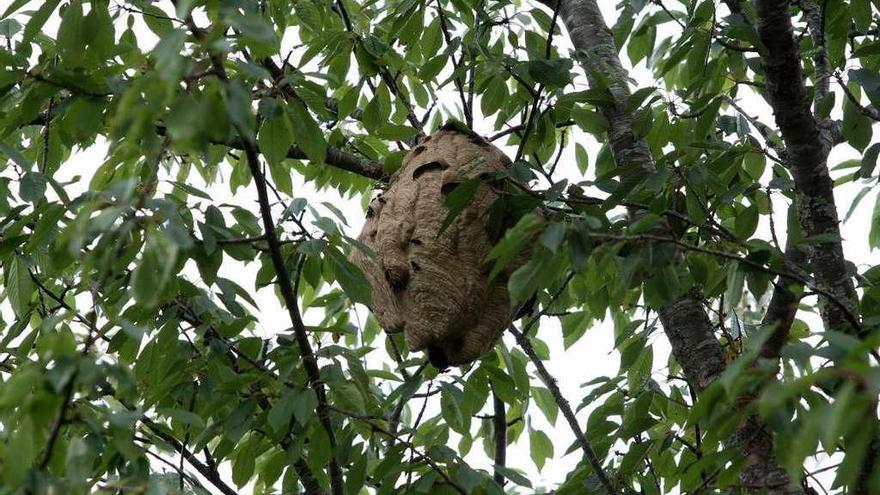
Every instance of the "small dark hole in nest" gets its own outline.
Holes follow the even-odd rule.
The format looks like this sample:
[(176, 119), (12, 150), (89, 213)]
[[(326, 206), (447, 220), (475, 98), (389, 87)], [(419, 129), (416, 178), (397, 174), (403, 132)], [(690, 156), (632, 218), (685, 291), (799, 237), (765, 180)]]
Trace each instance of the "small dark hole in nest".
[(372, 218), (375, 216), (375, 212), (373, 208), (369, 206), (366, 212), (366, 218)]
[(411, 267), (414, 272), (418, 272), (421, 270), (421, 266), (416, 262), (415, 261), (411, 261), (410, 263)]
[(423, 243), (423, 241), (417, 238), (414, 238), (409, 241), (414, 245), (422, 245)]
[(447, 196), (453, 192), (461, 183), (459, 182), (449, 182), (442, 185), (440, 191), (443, 196)]
[(425, 146), (419, 145), (411, 151), (411, 156), (415, 157), (416, 156), (426, 150)]
[(468, 137), (468, 138), (470, 142), (479, 146), (483, 147), (487, 147), (490, 145), (489, 144), (485, 139), (478, 135), (474, 134), (473, 134)]
[(399, 292), (405, 289), (406, 286), (409, 279), (409, 272), (405, 269), (385, 269), (385, 277), (391, 287), (395, 292)]
[(481, 269), (481, 274), (485, 276), (487, 276), (491, 273), (492, 269), (494, 266), (494, 264), (490, 262), (486, 262), (482, 264)]
[(433, 344), (429, 344), (427, 348), (427, 352), (428, 358), (430, 363), (435, 366), (439, 370), (444, 370), (448, 368), (449, 364), (448, 360), (443, 350), (438, 346)]
[(441, 171), (446, 169), (450, 166), (446, 163), (441, 161), (433, 161), (419, 166), (413, 171), (412, 178), (415, 179), (428, 172), (437, 171)]

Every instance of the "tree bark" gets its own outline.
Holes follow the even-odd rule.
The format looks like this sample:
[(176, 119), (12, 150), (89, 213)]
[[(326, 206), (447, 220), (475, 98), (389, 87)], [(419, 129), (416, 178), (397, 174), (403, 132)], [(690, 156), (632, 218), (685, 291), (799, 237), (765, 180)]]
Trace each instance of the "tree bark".
[[(766, 359), (778, 360), (783, 346), (788, 341), (791, 326), (794, 320), (800, 300), (799, 295), (795, 292), (804, 289), (801, 285), (795, 282), (779, 277), (762, 322), (763, 327), (773, 327), (772, 332), (762, 346), (760, 356)], [(792, 243), (787, 243), (785, 257), (787, 266), (804, 266), (808, 260), (806, 254)]]
[[(621, 65), (611, 31), (607, 27), (595, 0), (541, 0), (548, 6), (559, 9), (559, 14), (569, 33), (574, 47), (585, 55), (584, 68), (591, 86), (597, 87), (596, 73), (602, 73), (607, 80), (615, 104), (602, 107), (602, 111), (609, 123), (609, 140), (616, 165), (623, 170), (641, 166), (648, 174), (654, 170), (653, 158), (645, 140), (637, 138), (632, 125), (632, 114), (625, 109), (630, 93), (627, 82), (628, 75)], [(700, 301), (689, 295), (659, 308), (661, 322), (672, 346), (672, 352), (677, 362), (681, 365), (687, 380), (698, 393), (711, 384), (725, 369), (723, 350), (714, 334), (712, 326)], [(789, 488), (791, 481), (786, 471), (779, 466), (772, 453), (773, 437), (757, 416), (750, 416), (741, 426), (734, 441), (748, 461), (741, 475), (742, 483), (754, 492), (767, 491), (774, 495), (803, 493), (795, 487)], [(782, 308), (790, 301), (786, 292), (777, 301), (773, 312), (783, 314)], [(738, 1), (728, 0), (732, 9), (740, 7)]]
[[(631, 93), (627, 81), (628, 75), (621, 64), (611, 31), (607, 26), (595, 0), (558, 0), (541, 0), (550, 7), (559, 9), (559, 16), (565, 25), (574, 46), (584, 57), (583, 67), (592, 88), (599, 85), (596, 74), (602, 74), (607, 81), (614, 102), (601, 108), (609, 124), (608, 135), (613, 156), (618, 169), (641, 167), (647, 174), (654, 171), (654, 163), (650, 150), (645, 140), (637, 137), (633, 129), (632, 115), (625, 107)], [(723, 355), (720, 344), (715, 337), (710, 323), (700, 302), (692, 297), (685, 297), (659, 308), (661, 320), (673, 346), (673, 355), (682, 366), (688, 378), (698, 380), (691, 385), (700, 390), (710, 383), (724, 367)], [(685, 351), (700, 350), (700, 359), (694, 359)], [(688, 315), (684, 319), (678, 315)]]
[[(740, 481), (743, 486), (757, 490), (766, 489), (770, 495), (783, 495), (804, 494), (803, 490), (798, 487), (790, 487), (791, 480), (786, 471), (777, 461), (773, 452), (773, 435), (757, 415), (751, 414), (737, 427), (733, 441), (746, 456), (746, 463), (740, 474)], [(762, 322), (763, 327), (772, 329), (770, 334), (763, 344), (760, 353), (760, 357), (777, 362), (783, 347), (788, 340), (800, 299), (798, 292), (804, 288), (797, 283), (779, 277)], [(785, 257), (787, 266), (801, 266), (807, 262), (807, 256), (796, 245), (789, 243), (786, 248)], [(748, 392), (739, 397), (738, 401), (741, 408), (745, 409), (756, 397), (755, 393)], [(770, 380), (776, 380), (773, 375)]]
[(673, 354), (684, 371), (687, 380), (697, 393), (701, 392), (706, 388), (723, 372), (725, 367), (723, 351), (713, 332), (711, 324), (705, 311), (699, 301), (691, 297), (686, 297), (678, 301), (658, 308), (661, 322), (672, 347)]
[(798, 47), (795, 40), (787, 0), (758, 0), (756, 4), (758, 33), (763, 46), (761, 59), (766, 81), (766, 93), (787, 149), (786, 164), (793, 176), (796, 186), (799, 222), (805, 237), (813, 239), (809, 265), (815, 277), (817, 286), (834, 296), (834, 303), (823, 296), (819, 298), (820, 314), (827, 329), (854, 333), (858, 328), (858, 298), (843, 253), (839, 227), (839, 222), (827, 160), (831, 141), (823, 136), (819, 124), (812, 114), (810, 101), (804, 82)]

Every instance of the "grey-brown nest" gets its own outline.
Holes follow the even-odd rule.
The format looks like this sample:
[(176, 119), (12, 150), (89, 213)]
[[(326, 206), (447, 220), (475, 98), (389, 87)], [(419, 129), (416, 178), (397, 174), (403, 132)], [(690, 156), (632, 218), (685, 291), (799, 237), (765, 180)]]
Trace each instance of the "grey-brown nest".
[(387, 332), (403, 332), (410, 351), (426, 351), (431, 362), (439, 368), (472, 362), (491, 349), (510, 322), (511, 308), (506, 283), (508, 275), (524, 261), (520, 259), (509, 264), (500, 275), (490, 281), (489, 272), (492, 265), (485, 259), (495, 244), (489, 228), (490, 209), (497, 196), (496, 190), (481, 181), (471, 199), (441, 234), (441, 227), (451, 210), (443, 202), (449, 194), (468, 179), (483, 178), (505, 171), (510, 162), (503, 152), (475, 134), (444, 128), (420, 141), (405, 157), (400, 168), (392, 177), (386, 190), (377, 195), (368, 207), (367, 218), (359, 239), (375, 253), (374, 258), (355, 248), (350, 256), (353, 263), (363, 270), (372, 288), (371, 310)]

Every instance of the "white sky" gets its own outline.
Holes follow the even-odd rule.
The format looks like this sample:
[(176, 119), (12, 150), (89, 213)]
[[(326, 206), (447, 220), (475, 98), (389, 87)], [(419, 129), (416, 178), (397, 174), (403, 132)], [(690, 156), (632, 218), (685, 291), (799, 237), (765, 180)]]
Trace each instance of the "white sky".
[[(614, 350), (611, 324), (605, 323), (596, 325), (570, 349), (563, 351), (560, 327), (554, 318), (544, 318), (539, 335), (550, 347), (552, 358), (544, 364), (556, 378), (563, 393), (576, 408), (585, 392), (581, 385), (597, 377), (617, 375), (618, 355)], [(553, 427), (533, 405), (530, 416), (533, 427), (546, 431), (554, 443), (556, 458), (548, 462), (539, 473), (530, 458), (528, 436), (526, 432), (508, 451), (508, 466), (523, 470), (535, 487), (557, 486), (581, 459), (580, 450), (568, 456), (561, 456), (575, 438), (561, 415)], [(847, 259), (865, 267), (871, 254), (867, 248), (871, 206), (874, 202), (873, 193), (863, 200), (860, 209), (842, 229)], [(345, 233), (356, 238), (363, 221), (363, 210), (357, 201), (347, 200), (331, 191), (318, 192), (294, 176), (295, 195), (309, 198), (313, 205), (328, 200), (341, 210), (349, 222)], [(260, 308), (254, 312), (260, 321), (255, 332), (264, 337), (273, 336), (291, 325), (272, 289), (262, 288), (254, 294)], [(77, 174), (83, 177), (71, 190), (87, 188), (90, 175), (105, 158), (106, 144), (99, 143), (88, 149), (75, 152), (55, 177), (61, 182)], [(206, 186), (195, 176), (192, 184), (208, 191), (216, 203), (232, 203), (256, 211), (256, 196), (252, 186), (232, 195), (224, 184)], [(257, 264), (244, 265), (227, 257), (219, 274), (236, 281), (249, 290), (253, 290), (250, 284), (256, 274)], [(653, 336), (654, 356), (654, 378), (663, 384), (669, 347), (661, 331)], [(741, 106), (765, 123), (773, 123), (771, 111), (763, 101), (756, 97), (740, 98)], [(841, 218), (863, 185), (851, 183), (836, 189), (835, 194)], [(574, 181), (584, 180), (575, 166), (573, 149), (570, 145), (558, 169), (559, 175)], [(592, 137), (577, 130), (573, 138), (586, 147), (591, 161), (590, 176), (594, 169), (593, 165), (599, 146)], [(483, 453), (478, 441), (467, 458), (474, 467), (491, 470), (491, 462)], [(835, 147), (829, 162), (832, 166), (844, 160), (859, 157), (858, 153), (847, 145)], [(638, 88), (657, 84), (643, 65), (630, 71)], [(157, 38), (141, 24), (136, 29), (141, 47), (150, 47)], [(778, 194), (774, 199), (777, 225), (784, 225), (786, 203)], [(599, 1), (609, 25), (613, 24), (616, 15), (613, 2)], [(382, 350), (380, 337), (377, 343), (381, 348), (367, 357), (371, 363), (392, 363)], [(566, 54), (571, 46), (565, 32), (553, 39), (561, 54)], [(475, 116), (477, 131), (486, 134), (493, 133), (492, 120), (481, 120)], [(457, 96), (447, 90), (440, 100), (450, 108), (456, 108)], [(319, 309), (305, 312), (306, 324), (315, 324), (321, 319)], [(439, 395), (429, 401), (426, 417), (439, 413)], [(664, 27), (668, 32), (658, 34), (658, 41), (664, 36), (677, 35), (677, 27), (668, 22)], [(54, 36), (58, 25), (57, 16), (52, 17), (44, 30)], [(815, 315), (800, 315), (810, 325), (819, 325)], [(591, 407), (578, 414), (583, 429)], [(756, 237), (769, 237), (766, 223), (760, 227)], [(199, 278), (194, 266), (189, 266), (186, 272), (193, 279)], [(511, 349), (516, 343), (505, 333), (504, 342)], [(585, 89), (584, 78), (578, 77), (576, 90)], [(0, 11), (5, 10), (9, 0), (0, 0)], [(291, 47), (295, 40), (288, 36), (284, 44)], [(411, 406), (417, 410), (421, 403), (415, 399)], [(453, 370), (447, 376), (457, 376), (461, 372)], [(507, 148), (508, 155), (514, 155), (515, 149)], [(491, 404), (482, 412), (491, 414)], [(171, 12), (164, 0), (159, 4)], [(366, 313), (360, 308), (361, 322)], [(4, 304), (4, 316), (9, 307)], [(837, 118), (840, 111), (838, 98)]]

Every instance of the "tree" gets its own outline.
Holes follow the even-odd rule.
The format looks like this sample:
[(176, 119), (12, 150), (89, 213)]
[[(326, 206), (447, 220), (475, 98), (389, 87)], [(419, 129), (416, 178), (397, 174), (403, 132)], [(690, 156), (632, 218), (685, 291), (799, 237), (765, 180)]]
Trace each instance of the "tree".
[[(543, 0), (543, 5), (497, 1), (284, 1), (12, 0), (0, 15), (0, 153), (7, 160), (0, 178), (0, 253), (4, 292), (0, 363), (0, 489), (4, 493), (539, 493), (528, 475), (561, 458), (578, 459), (571, 472), (553, 482), (554, 493), (811, 493), (823, 482), (835, 493), (879, 494), (880, 268), (869, 259), (845, 259), (845, 251), (880, 249), (880, 199), (876, 199), (878, 143), (872, 143), (880, 96), (876, 3), (867, 0), (623, 1), (610, 28), (596, 0)], [(490, 353), (472, 365), (441, 373), (365, 312), (370, 287), (345, 255), (357, 248), (350, 210), (388, 180), (414, 141), (452, 119), (505, 147), (513, 161), (505, 181), (519, 186), (503, 197), (517, 213), (492, 254), (497, 267), (529, 245), (532, 258), (507, 281), (512, 300), (519, 305), (534, 297), (534, 307)], [(547, 365), (565, 349), (593, 338), (592, 326), (612, 331), (620, 372), (590, 381), (579, 398), (565, 395)], [(841, 236), (841, 197), (856, 190), (843, 222), (870, 219), (865, 241)], [(508, 454), (526, 449), (535, 466), (510, 464)], [(105, 151), (100, 163), (82, 163), (83, 149)], [(656, 77), (656, 86), (636, 87), (640, 72)], [(561, 412), (564, 435), (548, 427)], [(284, 311), (265, 311), (268, 299)]]

